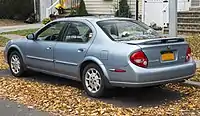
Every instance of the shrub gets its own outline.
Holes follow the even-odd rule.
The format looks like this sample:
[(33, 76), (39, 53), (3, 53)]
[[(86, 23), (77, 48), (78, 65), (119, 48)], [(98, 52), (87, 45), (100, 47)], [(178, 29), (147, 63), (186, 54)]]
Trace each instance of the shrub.
[(76, 14), (79, 15), (88, 15), (88, 12), (87, 12), (84, 0), (81, 0), (80, 3), (79, 7), (76, 9)]
[(45, 18), (42, 20), (42, 24), (46, 25), (46, 24), (50, 22), (52, 20), (49, 18)]
[(121, 0), (119, 3), (119, 9), (116, 11), (115, 16), (118, 17), (129, 17), (130, 19), (131, 15), (131, 14), (129, 6), (127, 2), (127, 0)]

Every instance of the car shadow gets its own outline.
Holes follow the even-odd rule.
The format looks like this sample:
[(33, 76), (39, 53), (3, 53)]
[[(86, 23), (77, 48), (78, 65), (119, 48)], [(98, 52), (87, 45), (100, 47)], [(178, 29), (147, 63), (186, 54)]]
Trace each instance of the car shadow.
[[(90, 97), (83, 91), (82, 96), (91, 98), (92, 99), (99, 100), (105, 103), (112, 104), (115, 106), (122, 107), (136, 107), (140, 106), (145, 107), (151, 107), (161, 105), (166, 103), (171, 102), (178, 100), (182, 99), (181, 98), (187, 96), (184, 94), (182, 94), (176, 91), (174, 91), (165, 87), (148, 87), (144, 88), (117, 88), (109, 90), (109, 91), (106, 96), (107, 97), (97, 98), (92, 98)], [(28, 76), (22, 78), (27, 79), (31, 81), (35, 81), (45, 83), (61, 86), (65, 85), (70, 86), (83, 90), (83, 88), (82, 84), (79, 82), (63, 78), (55, 77), (57, 76), (52, 76), (40, 73), (35, 72), (31, 72)], [(1, 76), (1, 71), (0, 74)]]
[(164, 104), (166, 104), (173, 101), (179, 100), (183, 97), (185, 96), (185, 95), (175, 91), (170, 90), (165, 87), (151, 87), (149, 88), (119, 88), (113, 89), (110, 93), (108, 97), (100, 98), (100, 100), (106, 103), (116, 105), (114, 106), (123, 107), (140, 107), (138, 106), (147, 107), (152, 107)]

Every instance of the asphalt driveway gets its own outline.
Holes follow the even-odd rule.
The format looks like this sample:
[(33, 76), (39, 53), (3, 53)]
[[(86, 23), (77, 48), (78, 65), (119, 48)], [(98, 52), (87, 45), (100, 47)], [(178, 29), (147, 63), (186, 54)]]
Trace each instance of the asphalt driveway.
[[(148, 107), (161, 105), (167, 102), (181, 99), (182, 95), (183, 97), (184, 95), (177, 92), (166, 89), (159, 87), (153, 87), (151, 88), (118, 88), (111, 90), (108, 96), (100, 99), (102, 101), (107, 103), (112, 104), (115, 106), (126, 107), (137, 107), (139, 106), (144, 107)], [(74, 81), (66, 79), (48, 75), (40, 73), (33, 72), (30, 74), (31, 76), (24, 77), (24, 78), (29, 80), (33, 80), (33, 79), (39, 82), (50, 83), (50, 84), (61, 85), (69, 85), (73, 87), (75, 87), (82, 90), (83, 88), (81, 84), (81, 83)], [(9, 70), (2, 70), (4, 71), (0, 71), (0, 76), (7, 76), (11, 75)], [(81, 95), (89, 97), (84, 93)], [(93, 99), (95, 98), (90, 98)]]
[(3, 116), (47, 116), (51, 115), (45, 112), (38, 111), (33, 109), (29, 106), (29, 107), (24, 106), (24, 105), (19, 104), (6, 100), (4, 100), (0, 99), (0, 113), (1, 113), (0, 115)]

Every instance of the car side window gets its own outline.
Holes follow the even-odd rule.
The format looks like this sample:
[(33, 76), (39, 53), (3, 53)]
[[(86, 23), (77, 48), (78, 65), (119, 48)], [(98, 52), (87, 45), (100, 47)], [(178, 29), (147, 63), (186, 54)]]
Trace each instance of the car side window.
[(39, 32), (38, 36), (37, 34), (37, 38), (38, 40), (49, 41), (57, 41), (59, 39), (59, 35), (64, 26), (65, 26), (66, 22), (57, 22), (53, 23), (50, 23), (52, 24), (48, 25), (46, 29), (41, 32)]
[(64, 37), (63, 41), (66, 42), (82, 43), (86, 43), (87, 42), (92, 38), (93, 34), (93, 33), (90, 27), (85, 24), (81, 22), (72, 22), (69, 26), (66, 32), (63, 37)]

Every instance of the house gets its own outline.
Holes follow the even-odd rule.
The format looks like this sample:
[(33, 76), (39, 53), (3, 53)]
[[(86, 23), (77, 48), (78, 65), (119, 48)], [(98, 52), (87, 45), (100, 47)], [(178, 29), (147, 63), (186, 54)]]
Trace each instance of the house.
[[(200, 31), (200, 24), (199, 26), (200, 20), (200, 0), (177, 0), (177, 10), (178, 10), (177, 14), (177, 18), (178, 32), (183, 33), (199, 33)], [(149, 25), (152, 23), (156, 23), (159, 26), (163, 28), (167, 33), (169, 26), (169, 0), (143, 0), (142, 9), (142, 21)]]
[[(156, 23), (157, 25), (162, 27), (167, 26), (167, 25), (169, 22), (169, 0), (144, 0), (143, 4), (142, 8), (143, 6), (143, 14), (142, 12), (143, 17), (142, 21), (149, 25), (152, 23)], [(188, 11), (190, 6), (190, 0), (177, 0), (178, 3), (177, 7), (178, 11)]]
[[(119, 1), (121, 0), (84, 0), (86, 5), (86, 8), (89, 14), (98, 15), (107, 15), (111, 16), (115, 14), (116, 8), (120, 7), (119, 6)], [(50, 13), (56, 12), (55, 7), (56, 4), (60, 2), (59, 0), (35, 0), (35, 7), (37, 7), (35, 11), (38, 16), (38, 17), (40, 20), (40, 21), (45, 18), (49, 16)], [(134, 17), (136, 13), (136, 0), (127, 0), (128, 4), (129, 4), (130, 10), (133, 16)], [(66, 6), (70, 7), (73, 3), (77, 3), (78, 0), (66, 0)], [(141, 13), (141, 8), (140, 9), (140, 15)], [(142, 0), (138, 0), (140, 1)], [(141, 2), (140, 5), (141, 6)]]

